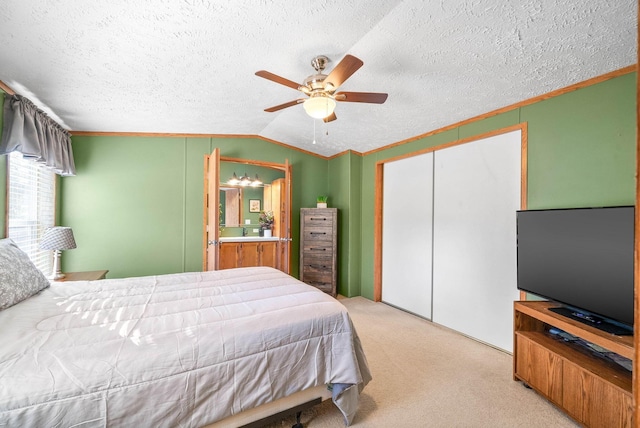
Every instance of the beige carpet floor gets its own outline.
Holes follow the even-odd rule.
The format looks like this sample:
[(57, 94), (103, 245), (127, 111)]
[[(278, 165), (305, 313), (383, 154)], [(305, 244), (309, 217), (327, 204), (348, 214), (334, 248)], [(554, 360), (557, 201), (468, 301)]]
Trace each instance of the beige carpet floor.
[[(348, 309), (364, 347), (373, 378), (363, 391), (358, 412), (351, 426), (364, 428), (415, 427), (574, 427), (579, 426), (534, 391), (513, 380), (511, 355), (382, 303), (376, 303), (361, 297), (340, 299)], [(345, 427), (342, 416), (330, 399), (302, 413), (302, 422), (305, 428)], [(292, 427), (296, 418), (291, 417), (268, 427)]]

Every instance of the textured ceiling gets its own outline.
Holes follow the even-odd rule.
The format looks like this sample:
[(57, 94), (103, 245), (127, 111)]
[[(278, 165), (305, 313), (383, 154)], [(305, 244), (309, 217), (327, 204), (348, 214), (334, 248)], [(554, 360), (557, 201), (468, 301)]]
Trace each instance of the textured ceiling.
[[(328, 157), (348, 149), (367, 152), (636, 63), (637, 0), (464, 0), (455, 1), (283, 0), (112, 0), (97, 2), (82, 0), (2, 0), (0, 7), (0, 79), (18, 93), (28, 97), (72, 131), (222, 134), (245, 134), (258, 135)], [(253, 75), (261, 68), (299, 83), (314, 72), (309, 61), (320, 53), (330, 58), (329, 71), (348, 53), (362, 59), (365, 65), (341, 86), (339, 90), (383, 92), (390, 94), (386, 104), (337, 103), (337, 120), (326, 125), (321, 121), (314, 122), (299, 105), (274, 113), (266, 113), (262, 109), (296, 99), (302, 93)]]

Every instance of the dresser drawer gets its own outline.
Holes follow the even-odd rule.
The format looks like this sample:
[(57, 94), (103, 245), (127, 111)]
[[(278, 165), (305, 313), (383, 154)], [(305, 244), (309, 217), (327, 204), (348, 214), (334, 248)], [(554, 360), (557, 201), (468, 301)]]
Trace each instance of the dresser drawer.
[(333, 295), (334, 293), (332, 272), (306, 272), (306, 270), (303, 274), (303, 282), (318, 288)]
[(321, 210), (316, 209), (314, 213), (305, 213), (301, 219), (304, 223), (306, 227), (326, 227), (331, 228), (333, 225), (333, 213), (329, 210)]
[(313, 274), (319, 274), (326, 275), (331, 279), (333, 272), (333, 259), (306, 259), (302, 268), (305, 276)]
[(329, 241), (329, 245), (325, 247), (318, 245), (305, 245), (302, 249), (302, 254), (304, 258), (305, 262), (312, 260), (326, 260), (330, 262), (333, 258), (333, 247)]
[(330, 227), (309, 227), (305, 226), (303, 238), (306, 245), (311, 242), (325, 241), (330, 242), (334, 241), (333, 240), (333, 229)]
[(301, 265), (301, 269), (304, 270), (305, 266), (318, 270), (326, 269), (327, 270), (333, 270), (334, 264), (334, 259), (331, 254), (325, 255), (309, 255), (305, 254), (303, 264)]
[(322, 291), (335, 297), (336, 293), (334, 292), (333, 287), (331, 283), (315, 282), (307, 282), (307, 284), (313, 286)]
[(305, 257), (309, 256), (328, 257), (332, 257), (333, 253), (333, 246), (331, 241), (318, 241), (308, 242), (308, 241), (303, 243), (301, 250)]

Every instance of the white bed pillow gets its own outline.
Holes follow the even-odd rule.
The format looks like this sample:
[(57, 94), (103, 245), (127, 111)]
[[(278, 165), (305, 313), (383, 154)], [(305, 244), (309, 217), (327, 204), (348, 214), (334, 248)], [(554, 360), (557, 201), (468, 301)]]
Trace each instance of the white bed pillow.
[(0, 311), (14, 305), (26, 299), (39, 292), (50, 285), (49, 281), (46, 278), (35, 266), (26, 253), (19, 249), (15, 243), (10, 239), (0, 239)]

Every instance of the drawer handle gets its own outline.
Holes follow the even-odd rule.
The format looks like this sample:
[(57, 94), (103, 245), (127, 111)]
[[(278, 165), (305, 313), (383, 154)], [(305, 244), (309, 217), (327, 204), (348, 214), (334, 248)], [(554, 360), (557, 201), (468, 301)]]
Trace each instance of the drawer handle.
[(328, 267), (324, 265), (315, 265), (309, 264), (311, 265), (307, 265), (308, 267), (318, 269), (324, 269)]
[(311, 235), (326, 235), (326, 232), (310, 232)]
[(320, 220), (325, 221), (328, 219), (326, 218), (315, 218), (311, 217), (310, 220)]
[(319, 248), (311, 247), (310, 250), (313, 251), (326, 251), (326, 248)]

